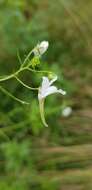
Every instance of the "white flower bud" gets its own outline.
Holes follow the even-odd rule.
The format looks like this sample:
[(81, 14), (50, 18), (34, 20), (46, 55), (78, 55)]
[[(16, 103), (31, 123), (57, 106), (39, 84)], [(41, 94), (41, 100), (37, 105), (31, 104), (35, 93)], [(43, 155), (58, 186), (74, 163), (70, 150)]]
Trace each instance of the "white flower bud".
[(43, 54), (47, 51), (49, 44), (49, 42), (47, 41), (43, 41), (35, 47), (33, 51), (35, 55), (35, 56), (39, 56)]
[(72, 112), (72, 108), (70, 107), (66, 107), (62, 110), (62, 114), (65, 118), (66, 117), (70, 116)]

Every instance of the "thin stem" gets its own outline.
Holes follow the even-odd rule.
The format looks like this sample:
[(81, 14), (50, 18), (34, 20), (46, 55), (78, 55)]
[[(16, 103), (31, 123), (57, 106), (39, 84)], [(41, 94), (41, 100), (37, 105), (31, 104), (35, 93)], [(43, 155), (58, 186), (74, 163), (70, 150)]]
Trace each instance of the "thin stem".
[(23, 104), (28, 104), (26, 105), (31, 104), (25, 101), (22, 101), (22, 100), (14, 96), (4, 88), (1, 86), (0, 85), (0, 90), (4, 93), (9, 96), (13, 99)]
[(51, 71), (47, 71), (35, 70), (31, 68), (27, 67), (20, 67), (20, 69), (14, 73), (5, 77), (0, 78), (0, 82), (2, 82), (10, 79), (14, 77), (24, 70), (28, 70), (36, 73), (47, 73), (52, 74), (52, 72)]
[(16, 76), (15, 77), (19, 83), (23, 85), (25, 87), (31, 90), (38, 90), (40, 88), (34, 88), (27, 85)]
[(50, 71), (44, 70), (46, 71), (36, 70), (35, 70), (31, 68), (27, 68), (27, 70), (31, 71), (37, 73), (35, 72), (42, 73), (47, 73), (52, 74), (52, 72)]
[(21, 67), (22, 69), (28, 60), (30, 56), (33, 52), (33, 50), (29, 52), (29, 53), (24, 60), (23, 65), (22, 63)]
[(17, 55), (20, 65), (22, 65), (22, 61), (20, 56), (19, 51), (17, 51)]
[(27, 68), (25, 67), (24, 67), (20, 69), (14, 73), (5, 77), (0, 79), (0, 82), (8, 80), (14, 77), (16, 76), (14, 75), (17, 75), (21, 72)]

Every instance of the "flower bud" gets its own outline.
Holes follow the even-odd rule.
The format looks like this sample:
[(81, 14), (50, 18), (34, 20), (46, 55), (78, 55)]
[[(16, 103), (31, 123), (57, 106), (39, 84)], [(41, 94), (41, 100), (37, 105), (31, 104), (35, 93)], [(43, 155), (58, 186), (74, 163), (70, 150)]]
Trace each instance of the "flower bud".
[(69, 117), (72, 113), (72, 108), (68, 106), (66, 107), (62, 110), (62, 113), (63, 117)]
[(48, 48), (49, 44), (48, 41), (43, 41), (35, 47), (33, 51), (35, 56), (40, 56), (46, 52)]

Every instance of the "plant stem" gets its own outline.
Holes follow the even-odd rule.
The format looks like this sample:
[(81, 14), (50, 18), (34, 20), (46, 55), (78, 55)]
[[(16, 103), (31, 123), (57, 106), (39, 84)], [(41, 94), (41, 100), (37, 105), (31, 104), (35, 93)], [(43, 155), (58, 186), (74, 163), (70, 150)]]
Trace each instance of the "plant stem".
[(0, 90), (4, 93), (9, 96), (13, 99), (23, 104), (28, 104), (26, 105), (30, 104), (30, 103), (23, 101), (20, 99), (14, 96), (4, 88), (1, 86), (0, 85)]
[(31, 50), (25, 59), (22, 65), (21, 66), (22, 69), (28, 60), (30, 56), (33, 52), (33, 49), (32, 52)]
[(8, 80), (14, 77), (16, 76), (14, 75), (17, 75), (21, 72), (27, 68), (25, 67), (21, 68), (19, 70), (12, 74), (0, 79), (0, 82)]
[(50, 71), (44, 70), (46, 71), (37, 70), (30, 68), (27, 67), (27, 70), (31, 71), (37, 73), (35, 72), (40, 73), (47, 73), (52, 74), (52, 72)]
[(40, 88), (34, 88), (27, 85), (16, 76), (15, 77), (19, 83), (23, 85), (25, 87), (31, 90), (38, 90)]

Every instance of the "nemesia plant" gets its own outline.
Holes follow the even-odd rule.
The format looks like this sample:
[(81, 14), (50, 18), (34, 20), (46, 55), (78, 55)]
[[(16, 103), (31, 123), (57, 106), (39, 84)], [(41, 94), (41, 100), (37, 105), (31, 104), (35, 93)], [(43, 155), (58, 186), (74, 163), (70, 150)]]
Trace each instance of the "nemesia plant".
[[(49, 42), (47, 41), (42, 41), (42, 42), (37, 44), (37, 46), (33, 48), (33, 50), (28, 53), (30, 54), (28, 54), (23, 62), (22, 64), (22, 62), (19, 55), (18, 56), (19, 60), (21, 64), (18, 70), (14, 73), (10, 75), (2, 77), (4, 76), (1, 76), (0, 78), (0, 82), (9, 80), (10, 79), (14, 78), (22, 85), (30, 90), (37, 90), (38, 92), (38, 97), (40, 112), (41, 118), (44, 125), (44, 126), (48, 127), (48, 125), (45, 120), (44, 113), (44, 104), (45, 98), (49, 95), (56, 93), (58, 93), (64, 95), (67, 93), (65, 91), (61, 89), (57, 89), (57, 87), (52, 85), (57, 79), (57, 76), (51, 72), (49, 71), (40, 71), (35, 69), (35, 68), (39, 63), (40, 65), (40, 60), (42, 55), (46, 52), (49, 46)], [(34, 88), (26, 84), (19, 78), (19, 74), (25, 70), (26, 71), (34, 72), (38, 72), (42, 73), (51, 74), (53, 76), (51, 80), (49, 80), (49, 77), (45, 76), (42, 77), (42, 83), (40, 87)], [(1, 86), (0, 85), (0, 90), (4, 93), (6, 94), (15, 100), (23, 104), (29, 104), (31, 103), (22, 100), (16, 97)], [(34, 53), (34, 57), (30, 60), (30, 57), (32, 53)]]

